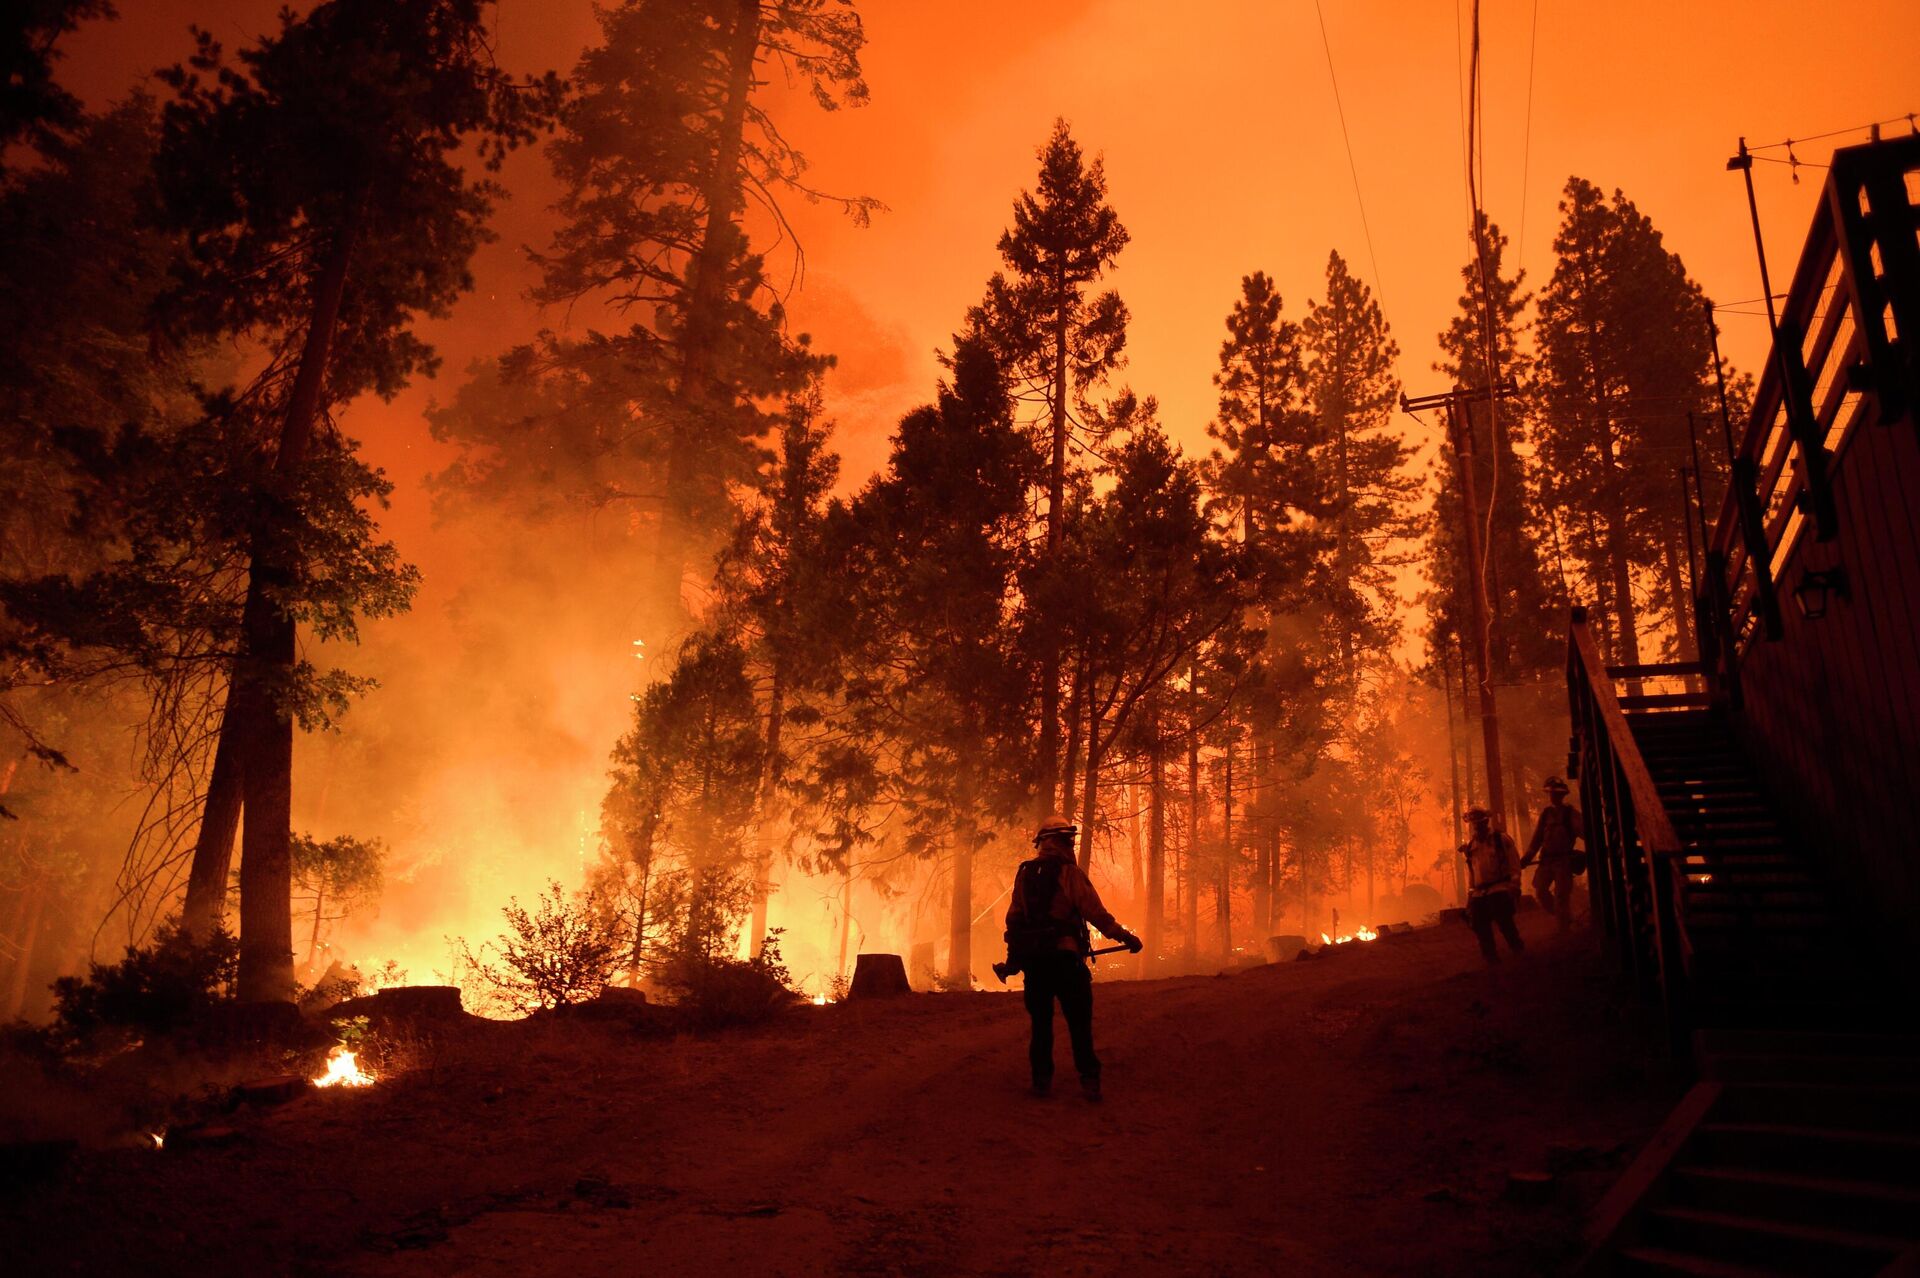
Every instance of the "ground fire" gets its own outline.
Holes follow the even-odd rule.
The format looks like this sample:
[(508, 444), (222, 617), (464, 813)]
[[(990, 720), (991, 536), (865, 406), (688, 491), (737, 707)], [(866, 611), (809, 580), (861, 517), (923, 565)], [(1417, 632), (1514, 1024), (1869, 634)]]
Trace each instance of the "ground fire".
[(1907, 6), (1610, 5), (911, 0), (34, 0), (0, 26), (0, 1252), (8, 1274), (740, 1273), (1873, 1274), (1917, 1267), (1914, 797), (1920, 787), (1920, 85)]

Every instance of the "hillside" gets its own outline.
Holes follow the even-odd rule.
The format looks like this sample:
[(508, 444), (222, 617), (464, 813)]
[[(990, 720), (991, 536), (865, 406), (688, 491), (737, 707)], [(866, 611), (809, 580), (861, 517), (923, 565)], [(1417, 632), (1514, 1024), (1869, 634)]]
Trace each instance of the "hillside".
[[(1107, 1071), (1107, 1101), (1096, 1108), (1077, 1096), (1061, 1039), (1062, 1089), (1049, 1101), (1024, 1093), (1024, 1018), (1016, 993), (926, 995), (890, 1002), (803, 1008), (770, 1028), (704, 1038), (646, 1039), (609, 1024), (479, 1024), (413, 1051), (416, 1067), (360, 1091), (315, 1093), (274, 1111), (241, 1111), (237, 1141), (222, 1149), (84, 1151), (58, 1180), (5, 1204), (0, 1223), (12, 1273), (469, 1275), (1202, 1272), (1540, 1274), (1573, 1256), (1580, 1216), (1675, 1095), (1645, 1027), (1584, 932), (1558, 942), (1545, 919), (1528, 914), (1529, 955), (1488, 972), (1458, 924), (1344, 948), (1336, 956), (1215, 977), (1101, 984), (1096, 1028)], [(1552, 1168), (1561, 1173), (1545, 1205), (1512, 1201), (1506, 1175)]]

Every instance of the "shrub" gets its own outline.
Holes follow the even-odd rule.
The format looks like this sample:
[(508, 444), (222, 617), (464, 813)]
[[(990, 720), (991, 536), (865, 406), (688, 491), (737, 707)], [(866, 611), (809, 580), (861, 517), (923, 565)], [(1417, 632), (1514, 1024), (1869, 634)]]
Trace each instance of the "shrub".
[(166, 1035), (203, 1017), (217, 1002), (233, 998), (238, 962), (238, 941), (222, 930), (203, 943), (194, 943), (173, 919), (162, 925), (149, 945), (143, 948), (128, 947), (122, 960), (110, 965), (92, 964), (86, 977), (69, 976), (54, 981), (55, 1021), (69, 1039), (91, 1040), (106, 1032)]
[(570, 901), (559, 884), (551, 881), (532, 914), (513, 897), (502, 912), (509, 929), (494, 942), (484, 943), (476, 955), (462, 938), (457, 943), (460, 961), (478, 982), (515, 1011), (529, 1013), (584, 1002), (597, 997), (629, 954), (630, 927), (626, 916), (607, 905), (598, 894), (590, 892)]
[(662, 986), (673, 995), (684, 1021), (690, 1028), (707, 1029), (761, 1022), (798, 1000), (779, 947), (782, 929), (770, 930), (757, 957), (743, 960), (713, 954), (699, 945), (680, 945), (665, 959), (658, 977)]

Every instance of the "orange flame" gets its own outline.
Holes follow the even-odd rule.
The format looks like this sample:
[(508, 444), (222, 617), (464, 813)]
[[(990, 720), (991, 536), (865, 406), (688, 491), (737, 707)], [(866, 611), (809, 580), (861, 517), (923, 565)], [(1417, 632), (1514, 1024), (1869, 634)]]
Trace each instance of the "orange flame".
[(374, 1076), (361, 1069), (356, 1060), (356, 1054), (342, 1045), (334, 1048), (328, 1060), (325, 1074), (312, 1080), (316, 1087), (342, 1086), (361, 1087), (370, 1085), (376, 1081)]

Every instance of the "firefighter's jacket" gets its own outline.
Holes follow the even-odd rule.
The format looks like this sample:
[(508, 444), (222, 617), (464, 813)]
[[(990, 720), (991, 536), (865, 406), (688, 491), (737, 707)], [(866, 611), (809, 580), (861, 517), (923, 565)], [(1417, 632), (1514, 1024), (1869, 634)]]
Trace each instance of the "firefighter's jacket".
[(1090, 948), (1086, 926), (1089, 922), (1107, 936), (1121, 941), (1130, 935), (1105, 908), (1088, 876), (1080, 869), (1070, 853), (1062, 855), (1045, 853), (1020, 865), (1011, 894), (1005, 925), (1010, 952), (1020, 949), (1055, 949), (1082, 954)]
[(1490, 830), (1487, 834), (1471, 839), (1460, 848), (1468, 863), (1470, 888), (1469, 895), (1475, 897), (1501, 891), (1517, 893), (1519, 889), (1519, 857), (1514, 840), (1503, 831)]
[(1584, 837), (1583, 819), (1577, 808), (1565, 802), (1558, 804), (1550, 804), (1543, 809), (1536, 823), (1529, 847), (1528, 859), (1538, 858), (1542, 862), (1573, 858), (1575, 841)]

